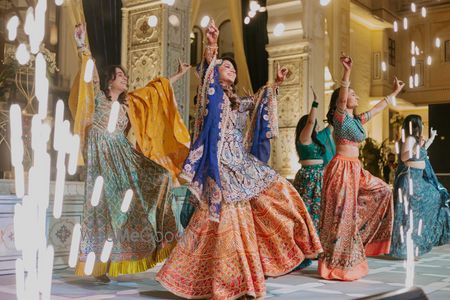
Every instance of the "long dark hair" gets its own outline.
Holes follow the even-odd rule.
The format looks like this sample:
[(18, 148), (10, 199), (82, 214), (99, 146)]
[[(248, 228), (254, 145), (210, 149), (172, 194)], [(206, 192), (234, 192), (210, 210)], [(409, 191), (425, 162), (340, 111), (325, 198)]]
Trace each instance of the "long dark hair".
[(336, 110), (337, 108), (337, 102), (339, 98), (340, 88), (338, 88), (334, 90), (331, 96), (329, 107), (329, 109), (326, 116), (327, 120), (327, 122), (333, 126), (334, 126), (333, 122), (333, 118)]
[[(422, 123), (422, 119), (420, 115), (411, 114), (406, 117), (403, 122), (402, 128), (405, 132), (405, 137), (412, 136), (415, 138), (417, 143), (421, 142), (420, 141), (420, 138), (422, 134), (423, 125)], [(409, 129), (409, 125), (411, 122), (412, 132), (410, 133)]]
[[(308, 119), (308, 115), (303, 115), (298, 122), (295, 133), (295, 143), (299, 142), (300, 135), (302, 131), (305, 127), (307, 123)], [(317, 121), (316, 119), (314, 126), (311, 136), (312, 142), (319, 146), (321, 150), (321, 155), (325, 154), (326, 150), (324, 145), (318, 140), (317, 135), (316, 129), (317, 125)]]
[(220, 59), (224, 61), (229, 61), (233, 66), (236, 72), (236, 77), (233, 84), (231, 85), (231, 89), (224, 89), (224, 91), (227, 95), (230, 101), (232, 109), (238, 109), (240, 105), (240, 100), (236, 93), (237, 92), (236, 87), (238, 83), (238, 75), (237, 77), (238, 72), (237, 65), (234, 59), (230, 56), (224, 56), (220, 58)]
[[(121, 66), (119, 65), (111, 65), (107, 67), (106, 67), (100, 78), (100, 89), (105, 93), (106, 97), (110, 99), (110, 95), (109, 82), (115, 80), (116, 78), (116, 69), (120, 69), (125, 75), (126, 73), (125, 69)], [(120, 94), (118, 99), (119, 103), (124, 103), (127, 93), (125, 90), (124, 92)]]

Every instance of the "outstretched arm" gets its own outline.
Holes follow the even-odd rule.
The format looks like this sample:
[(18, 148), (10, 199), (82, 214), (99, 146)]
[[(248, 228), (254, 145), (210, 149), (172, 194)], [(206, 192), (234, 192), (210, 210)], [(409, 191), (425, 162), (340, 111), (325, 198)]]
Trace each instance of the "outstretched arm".
[(179, 80), (191, 67), (189, 64), (185, 63), (183, 63), (179, 58), (178, 60), (178, 69), (177, 73), (173, 74), (169, 79), (172, 84)]
[[(74, 37), (77, 47), (80, 58), (84, 55), (88, 56), (93, 60), (94, 64), (93, 73), (93, 78), (94, 92), (96, 95), (99, 90), (100, 92), (100, 84), (98, 72), (95, 62), (92, 58), (91, 53), (89, 49), (86, 44), (86, 26), (83, 24), (79, 24), (75, 26)], [(83, 76), (84, 78), (84, 74), (82, 74)]]
[(376, 115), (385, 109), (388, 105), (389, 104), (394, 104), (396, 96), (398, 95), (405, 85), (405, 83), (397, 78), (396, 76), (394, 79), (393, 90), (393, 92), (389, 95), (384, 98), (383, 101), (378, 102), (375, 106), (371, 108), (366, 114), (366, 116), (368, 112), (369, 118), (370, 118)]
[(309, 114), (308, 117), (306, 125), (301, 132), (299, 138), (300, 143), (305, 144), (309, 144), (312, 142), (311, 138), (317, 118), (317, 108), (318, 106), (317, 97), (313, 89), (314, 100)]

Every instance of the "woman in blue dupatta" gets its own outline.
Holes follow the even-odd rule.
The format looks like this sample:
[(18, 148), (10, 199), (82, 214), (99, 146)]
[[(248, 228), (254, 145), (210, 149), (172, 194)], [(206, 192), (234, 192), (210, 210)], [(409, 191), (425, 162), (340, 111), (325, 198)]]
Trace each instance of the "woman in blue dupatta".
[(414, 253), (416, 257), (428, 253), (433, 247), (449, 243), (450, 237), (450, 213), (449, 206), (450, 196), (446, 189), (439, 183), (427, 155), (427, 150), (436, 135), (436, 130), (431, 130), (431, 138), (425, 143), (422, 139), (422, 118), (418, 115), (408, 115), (403, 122), (403, 128), (406, 137), (401, 149), (399, 160), (399, 165), (396, 172), (394, 184), (394, 223), (390, 255), (399, 258), (406, 258), (406, 231), (410, 229), (410, 218), (412, 213), (413, 225), (412, 238), (414, 246)]
[[(265, 295), (265, 276), (281, 276), (291, 271), (306, 258), (315, 258), (322, 250), (312, 221), (302, 200), (294, 187), (266, 164), (270, 151), (270, 139), (277, 134), (276, 90), (286, 77), (287, 69), (278, 69), (276, 82), (263, 87), (252, 97), (240, 97), (235, 94), (236, 66), (231, 58), (216, 59), (218, 30), (212, 22), (207, 29), (208, 44), (205, 53), (205, 63), (200, 69), (202, 81), (198, 96), (198, 106), (194, 142), (184, 166), (183, 175), (191, 182), (189, 187), (195, 199), (197, 207), (182, 237), (156, 277), (163, 286), (176, 295), (190, 299), (208, 298), (217, 299), (234, 299), (245, 296), (261, 297)], [(247, 116), (250, 112), (252, 116), (248, 132), (244, 134)]]

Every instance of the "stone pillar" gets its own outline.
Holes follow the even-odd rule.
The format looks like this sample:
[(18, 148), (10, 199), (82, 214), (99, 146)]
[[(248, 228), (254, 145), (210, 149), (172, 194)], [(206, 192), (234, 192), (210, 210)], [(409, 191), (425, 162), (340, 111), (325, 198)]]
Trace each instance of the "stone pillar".
[[(185, 62), (189, 62), (190, 52), (189, 35), (190, 31), (189, 16), (190, 0), (177, 0), (173, 6), (164, 5), (160, 0), (123, 0), (122, 17), (122, 65), (128, 67), (130, 90), (145, 86), (147, 82), (158, 76), (169, 76), (177, 72), (178, 58)], [(189, 113), (189, 74), (184, 77), (174, 84), (174, 90), (179, 110), (187, 124)], [(153, 15), (158, 19), (157, 27), (152, 28), (147, 24), (148, 18)]]
[[(272, 145), (271, 165), (283, 176), (292, 178), (300, 167), (295, 147), (295, 129), (298, 121), (302, 115), (308, 113), (313, 99), (310, 86), (314, 87), (320, 104), (319, 121), (324, 113), (323, 101), (324, 97), (324, 42), (323, 17), (322, 12), (315, 2), (307, 1), (279, 0), (268, 0), (267, 4), (268, 12), (268, 21), (269, 43), (266, 48), (269, 54), (269, 80), (274, 81), (276, 74), (277, 64), (288, 67), (292, 73), (280, 88), (278, 100), (279, 128), (279, 137), (273, 140)], [(282, 36), (274, 36), (273, 29), (279, 23), (283, 23), (286, 29)]]

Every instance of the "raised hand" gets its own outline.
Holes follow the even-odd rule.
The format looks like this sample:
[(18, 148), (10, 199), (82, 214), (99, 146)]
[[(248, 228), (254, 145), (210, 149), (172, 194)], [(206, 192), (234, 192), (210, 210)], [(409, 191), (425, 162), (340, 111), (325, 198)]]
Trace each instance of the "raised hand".
[(313, 95), (313, 100), (316, 101), (317, 101), (317, 96), (312, 86), (309, 87), (311, 88)]
[(398, 94), (403, 88), (405, 85), (405, 83), (397, 78), (398, 77), (394, 77), (393, 89), (394, 93)]
[(288, 68), (284, 67), (280, 67), (279, 63), (277, 63), (277, 76), (275, 82), (277, 85), (281, 85), (288, 76), (289, 76), (290, 72)]
[(178, 69), (177, 74), (183, 75), (184, 74), (191, 68), (191, 65), (187, 64), (188, 63), (183, 63), (179, 57), (178, 60)]
[(345, 70), (350, 71), (351, 71), (353, 62), (351, 57), (346, 55), (342, 51), (341, 55), (340, 60), (342, 64), (343, 65)]
[(431, 130), (430, 138), (433, 139), (437, 136), (437, 130), (436, 130), (431, 127), (430, 132)]
[(219, 34), (219, 29), (217, 28), (213, 19), (212, 18), (207, 28), (206, 33), (207, 40), (209, 45), (216, 45), (218, 40)]
[(74, 35), (75, 41), (77, 45), (78, 48), (82, 48), (85, 46), (86, 30), (85, 25), (83, 24), (78, 24), (75, 26)]

